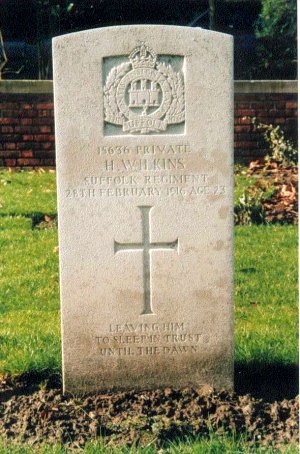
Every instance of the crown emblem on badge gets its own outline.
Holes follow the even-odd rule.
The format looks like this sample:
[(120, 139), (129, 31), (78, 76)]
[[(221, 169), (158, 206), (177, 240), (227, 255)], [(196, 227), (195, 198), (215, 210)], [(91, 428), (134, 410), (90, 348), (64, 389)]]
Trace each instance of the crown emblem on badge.
[(142, 43), (129, 54), (128, 61), (112, 68), (107, 77), (104, 88), (104, 122), (122, 126), (124, 132), (138, 134), (158, 133), (166, 130), (168, 125), (184, 122), (185, 116), (184, 85), (182, 72), (175, 72), (171, 65), (159, 61), (158, 57), (150, 47)]
[(142, 46), (139, 46), (133, 50), (129, 56), (133, 68), (154, 68), (155, 66), (157, 57), (156, 56), (149, 47), (144, 44), (140, 45)]

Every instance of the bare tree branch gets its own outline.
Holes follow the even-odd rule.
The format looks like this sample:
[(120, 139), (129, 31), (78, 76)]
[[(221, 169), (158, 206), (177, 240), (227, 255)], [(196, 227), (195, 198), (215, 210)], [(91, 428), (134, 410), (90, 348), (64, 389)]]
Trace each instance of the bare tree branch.
[(2, 71), (8, 60), (6, 54), (4, 44), (3, 37), (1, 29), (0, 30), (0, 52), (1, 50), (0, 59), (0, 81), (2, 78)]

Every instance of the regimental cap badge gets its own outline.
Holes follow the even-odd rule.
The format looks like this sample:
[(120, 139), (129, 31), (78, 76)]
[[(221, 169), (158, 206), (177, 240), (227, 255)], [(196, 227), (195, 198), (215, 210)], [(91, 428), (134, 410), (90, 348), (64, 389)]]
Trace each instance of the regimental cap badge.
[(169, 124), (183, 123), (185, 119), (184, 84), (182, 71), (178, 72), (164, 62), (158, 61), (157, 56), (150, 47), (143, 43), (133, 49), (129, 56), (129, 62), (125, 62), (112, 68), (107, 77), (104, 88), (104, 115), (105, 122), (122, 126), (124, 132), (131, 133), (147, 134), (153, 132), (161, 132), (166, 130)]

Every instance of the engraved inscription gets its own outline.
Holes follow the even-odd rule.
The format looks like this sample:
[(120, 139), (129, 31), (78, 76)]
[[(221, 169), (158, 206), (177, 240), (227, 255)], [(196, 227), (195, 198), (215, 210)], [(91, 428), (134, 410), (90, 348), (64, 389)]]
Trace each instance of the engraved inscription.
[(141, 315), (149, 314), (153, 314), (152, 308), (151, 287), (151, 278), (150, 274), (151, 270), (151, 266), (150, 259), (151, 261), (150, 250), (174, 250), (178, 251), (178, 238), (172, 242), (158, 242), (154, 243), (150, 241), (150, 220), (149, 218), (150, 212), (153, 207), (149, 206), (138, 206), (141, 212), (142, 224), (142, 243), (120, 243), (114, 240), (114, 250), (115, 254), (121, 251), (132, 251), (136, 250), (143, 251), (143, 274), (144, 296), (144, 307)]
[(121, 159), (117, 166), (114, 160), (106, 160), (104, 164), (104, 170), (109, 171), (124, 171), (137, 172), (145, 170), (151, 171), (168, 170), (174, 170), (172, 169), (183, 170), (185, 167), (185, 163), (183, 158), (155, 158), (151, 159), (136, 159), (132, 160), (128, 159)]
[(181, 71), (177, 72), (171, 66), (157, 60), (157, 56), (152, 49), (143, 43), (134, 49), (129, 56), (130, 62), (125, 62), (112, 68), (106, 79), (104, 89), (104, 119), (106, 123), (122, 126), (123, 133), (140, 134), (158, 133), (166, 131), (168, 125), (183, 123), (185, 119), (185, 107), (183, 75)]
[(95, 336), (98, 352), (102, 357), (117, 356), (130, 356), (171, 355), (188, 354), (197, 353), (200, 348), (206, 348), (207, 344), (211, 344), (212, 340), (206, 332), (204, 325), (197, 333), (192, 334), (184, 322), (168, 322), (166, 323), (129, 323), (109, 325), (109, 331), (105, 334)]
[[(221, 197), (225, 195), (227, 190), (224, 185), (214, 184), (210, 184), (210, 179), (208, 174), (168, 174), (156, 175), (112, 176), (108, 175), (90, 176), (86, 176), (83, 183), (85, 187), (71, 188), (67, 189), (65, 193), (66, 198), (73, 199), (93, 199), (105, 197), (127, 198), (136, 197), (152, 197), (157, 196), (170, 198), (178, 196), (186, 198), (189, 197), (201, 197), (212, 196)], [(88, 185), (93, 187), (86, 187)]]
[(97, 174), (84, 176), (81, 187), (68, 188), (65, 194), (68, 199), (94, 199), (106, 197), (111, 198), (140, 198), (144, 197), (177, 198), (190, 198), (223, 197), (227, 191), (226, 186), (219, 183), (218, 178), (213, 172), (209, 174), (204, 172), (197, 173), (191, 169), (190, 157), (201, 150), (192, 149), (188, 143), (183, 142), (162, 145), (154, 144), (142, 145), (138, 144), (132, 145), (114, 145), (97, 147), (97, 153), (100, 159), (99, 166)]
[(189, 143), (182, 143), (178, 144), (151, 145), (147, 145), (125, 146), (126, 145), (118, 146), (99, 146), (97, 149), (98, 154), (101, 156), (106, 156), (111, 155), (115, 156), (122, 155), (126, 155), (132, 152), (137, 155), (151, 155), (158, 154), (167, 155), (184, 154), (191, 153), (191, 149)]

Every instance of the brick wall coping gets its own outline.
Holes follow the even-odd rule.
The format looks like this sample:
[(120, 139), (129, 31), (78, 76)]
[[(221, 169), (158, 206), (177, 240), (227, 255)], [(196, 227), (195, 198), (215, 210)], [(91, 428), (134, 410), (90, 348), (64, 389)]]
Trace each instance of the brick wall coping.
[(298, 91), (298, 81), (294, 80), (238, 80), (234, 82), (234, 87), (235, 93), (250, 93), (248, 94), (255, 93), (292, 93), (296, 94)]
[(49, 94), (53, 93), (53, 84), (52, 80), (0, 80), (0, 93), (5, 94)]
[[(237, 80), (234, 84), (235, 93), (298, 93), (298, 85), (297, 81), (291, 80)], [(41, 93), (45, 94), (53, 92), (53, 82), (50, 80), (0, 80), (0, 93), (23, 94), (37, 94)]]

